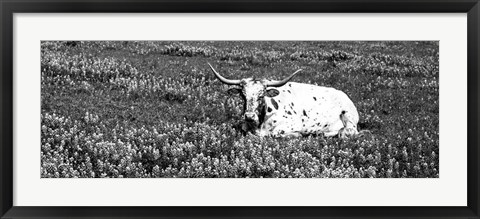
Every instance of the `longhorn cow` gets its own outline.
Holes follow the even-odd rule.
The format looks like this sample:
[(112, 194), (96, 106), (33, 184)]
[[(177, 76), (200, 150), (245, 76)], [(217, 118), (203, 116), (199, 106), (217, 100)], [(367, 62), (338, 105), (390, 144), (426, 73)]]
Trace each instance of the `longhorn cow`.
[(333, 136), (337, 135), (342, 138), (358, 134), (357, 127), (359, 116), (356, 107), (347, 95), (343, 92), (333, 88), (293, 82), (289, 82), (301, 69), (280, 81), (264, 80), (259, 80), (251, 78), (246, 78), (237, 80), (227, 79), (221, 75), (208, 63), (216, 78), (224, 84), (238, 86), (230, 90), (240, 94), (244, 102), (244, 111), (243, 115), (244, 121), (242, 128), (246, 131), (263, 136), (271, 136), (284, 137), (291, 136), (298, 137), (312, 134), (328, 136)]

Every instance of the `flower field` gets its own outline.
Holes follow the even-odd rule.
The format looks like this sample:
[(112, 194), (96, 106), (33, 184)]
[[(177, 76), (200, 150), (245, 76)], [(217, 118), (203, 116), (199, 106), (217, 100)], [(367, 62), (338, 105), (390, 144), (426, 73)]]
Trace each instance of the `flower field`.
[[(439, 177), (439, 43), (426, 41), (370, 42), (348, 41), (344, 42), (280, 41), (184, 41), (42, 41), (41, 48), (41, 176), (47, 178), (104, 178), (198, 177), (219, 178), (227, 177), (256, 178), (260, 177), (389, 178), (414, 178)], [(297, 138), (262, 138), (241, 132), (242, 101), (239, 96), (228, 94), (228, 87), (217, 80), (206, 63), (211, 63), (224, 77), (236, 79), (250, 77), (274, 79), (279, 80), (299, 69), (303, 69), (292, 81), (331, 87), (344, 91), (356, 105), (360, 116), (359, 130), (370, 130), (368, 134), (345, 139), (316, 136)]]

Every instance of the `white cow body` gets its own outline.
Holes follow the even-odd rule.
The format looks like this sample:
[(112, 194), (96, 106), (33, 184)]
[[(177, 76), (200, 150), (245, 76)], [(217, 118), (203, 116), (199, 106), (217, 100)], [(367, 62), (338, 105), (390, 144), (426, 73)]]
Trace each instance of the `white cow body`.
[[(263, 121), (257, 133), (262, 136), (296, 136), (314, 134), (323, 134), (326, 136), (333, 136), (339, 134), (339, 131), (345, 128), (357, 131), (357, 124), (359, 120), (359, 116), (356, 107), (345, 93), (334, 88), (324, 87), (307, 84), (293, 82), (289, 82), (281, 87), (276, 88), (280, 93), (274, 97), (264, 97), (266, 114)], [(348, 115), (349, 118), (345, 118), (346, 124), (342, 121), (342, 115)]]

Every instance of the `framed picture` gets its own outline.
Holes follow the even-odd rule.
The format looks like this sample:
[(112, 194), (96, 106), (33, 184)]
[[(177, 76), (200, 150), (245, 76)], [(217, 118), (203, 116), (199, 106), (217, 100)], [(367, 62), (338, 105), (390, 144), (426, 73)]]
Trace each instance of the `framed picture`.
[(40, 1), (2, 1), (1, 78), (2, 84), (0, 206), (1, 218), (79, 217), (84, 218), (130, 217), (173, 218), (243, 218), (364, 217), (409, 218), (432, 217), (478, 218), (478, 102), (479, 0), (457, 1), (311, 1), (301, 2), (274, 0), (253, 2), (243, 1), (96, 1)]

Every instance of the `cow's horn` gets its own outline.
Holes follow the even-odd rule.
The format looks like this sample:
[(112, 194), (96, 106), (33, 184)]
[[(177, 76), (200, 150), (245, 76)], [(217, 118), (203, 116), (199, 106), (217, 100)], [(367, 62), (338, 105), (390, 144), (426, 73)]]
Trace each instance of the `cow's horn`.
[(241, 80), (233, 80), (227, 79), (222, 76), (214, 69), (210, 63), (206, 63), (210, 66), (211, 69), (214, 73), (217, 78), (222, 82), (229, 85), (240, 85)]
[(289, 76), (281, 81), (276, 82), (272, 82), (265, 84), (269, 87), (279, 87), (284, 85), (285, 84), (294, 77), (297, 73), (301, 71), (303, 69), (299, 69)]

